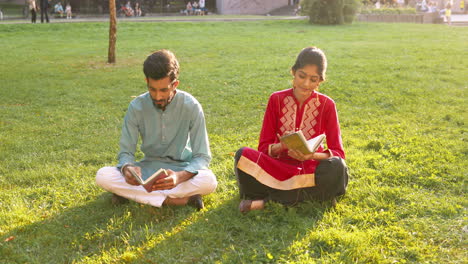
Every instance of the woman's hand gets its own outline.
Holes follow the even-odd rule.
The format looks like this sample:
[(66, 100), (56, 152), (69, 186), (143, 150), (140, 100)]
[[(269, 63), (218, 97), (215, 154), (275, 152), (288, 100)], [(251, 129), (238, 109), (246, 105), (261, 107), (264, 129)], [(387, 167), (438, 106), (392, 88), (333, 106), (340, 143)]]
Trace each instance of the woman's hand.
[(315, 153), (311, 154), (304, 154), (301, 152), (297, 150), (290, 149), (289, 151), (288, 149), (288, 155), (293, 158), (297, 160), (302, 161), (313, 159), (313, 157)]
[(330, 157), (330, 153), (327, 152), (321, 153), (304, 154), (299, 151), (295, 150), (288, 150), (288, 155), (293, 158), (300, 161), (311, 160), (322, 160), (327, 159)]
[[(281, 137), (278, 133), (277, 136), (279, 143), (274, 143), (270, 145), (270, 151), (269, 151), (271, 156), (274, 157), (278, 157), (283, 151), (287, 150), (287, 146), (283, 143), (281, 141)], [(286, 135), (292, 133), (292, 132), (287, 131), (283, 134)]]

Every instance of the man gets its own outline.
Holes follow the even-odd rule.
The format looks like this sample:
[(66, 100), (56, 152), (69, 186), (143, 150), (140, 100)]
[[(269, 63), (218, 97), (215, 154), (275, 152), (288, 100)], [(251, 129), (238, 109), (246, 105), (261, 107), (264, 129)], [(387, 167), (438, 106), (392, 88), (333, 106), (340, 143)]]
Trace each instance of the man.
[(49, 23), (48, 11), (47, 10), (49, 6), (49, 1), (47, 0), (40, 0), (41, 19), (41, 23), (44, 23), (44, 17), (45, 15), (46, 22)]
[[(116, 203), (124, 202), (128, 199), (158, 207), (164, 205), (191, 205), (200, 210), (204, 206), (200, 195), (206, 195), (214, 191), (217, 185), (217, 181), (212, 171), (207, 168), (211, 159), (211, 155), (202, 107), (198, 101), (188, 93), (177, 89), (178, 85), (179, 64), (174, 54), (167, 50), (160, 50), (147, 57), (143, 66), (148, 91), (134, 99), (130, 104), (124, 120), (120, 142), (119, 163), (116, 167), (104, 167), (97, 172), (96, 181), (98, 185), (114, 194), (112, 201)], [(146, 178), (161, 168), (167, 169), (168, 177), (157, 180), (152, 187), (153, 191), (148, 193), (132, 176), (130, 169)], [(145, 157), (139, 162), (135, 162), (135, 156), (136, 146), (140, 136), (142, 140), (140, 148)]]
[(54, 12), (60, 15), (60, 17), (63, 17), (64, 12), (63, 7), (61, 3), (62, 2), (58, 2), (54, 7)]
[(199, 0), (199, 5), (201, 12), (200, 14), (203, 15), (205, 15), (205, 10), (206, 12), (205, 5), (205, 0)]

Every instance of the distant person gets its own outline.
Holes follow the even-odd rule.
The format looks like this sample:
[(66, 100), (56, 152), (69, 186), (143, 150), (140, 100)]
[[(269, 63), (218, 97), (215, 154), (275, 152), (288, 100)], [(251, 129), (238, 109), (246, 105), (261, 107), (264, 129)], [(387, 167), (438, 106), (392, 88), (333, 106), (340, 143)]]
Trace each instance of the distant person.
[(295, 7), (294, 12), (295, 16), (297, 16), (301, 14), (301, 10), (302, 8), (300, 4), (298, 4), (296, 8)]
[(427, 13), (431, 13), (432, 11), (432, 2), (430, 1), (428, 1), (427, 6), (427, 10), (426, 11)]
[(63, 7), (61, 3), (62, 2), (58, 2), (54, 7), (54, 12), (60, 15), (60, 17), (63, 17), (64, 11)]
[(123, 6), (122, 10), (123, 8), (124, 13), (127, 17), (134, 16), (134, 14), (135, 14), (130, 1), (129, 1)]
[(135, 4), (135, 15), (138, 17), (142, 16), (142, 12), (141, 7), (139, 2), (137, 1)]
[(129, 0), (125, 6), (127, 9), (128, 10), (132, 13), (132, 16), (134, 14), (134, 10), (133, 9), (130, 1)]
[(422, 11), (422, 0), (417, 0), (415, 5), (416, 11)]
[[(269, 200), (289, 206), (308, 200), (316, 200), (321, 201), (330, 200), (335, 203), (335, 197), (345, 194), (348, 181), (348, 175), (336, 106), (334, 101), (330, 97), (318, 92), (319, 85), (326, 80), (327, 60), (323, 51), (315, 47), (308, 47), (301, 51), (291, 69), (292, 79), (292, 88), (275, 92), (270, 97), (265, 112), (257, 150), (246, 147), (240, 149), (236, 152), (234, 169), (237, 179), (241, 201), (239, 205), (240, 212), (245, 213), (252, 210), (261, 210)], [(311, 154), (305, 154), (295, 149), (288, 149), (278, 138), (299, 130), (303, 132), (305, 139), (308, 140), (324, 133), (326, 137), (327, 148), (320, 146), (316, 152)]]
[(450, 1), (449, 0), (445, 6), (445, 15), (446, 21), (448, 25), (451, 25), (451, 14), (452, 2)]
[(72, 19), (72, 8), (70, 4), (71, 3), (67, 3), (65, 11), (67, 16), (67, 19)]
[(381, 5), (380, 0), (379, 0), (375, 3), (375, 7), (376, 9), (380, 9), (381, 7)]
[(0, 20), (3, 20), (3, 13), (1, 7), (0, 10)]
[(438, 7), (438, 3), (435, 1), (433, 1), (433, 8), (434, 12), (438, 12), (437, 13), (440, 11)]
[[(125, 202), (127, 198), (141, 203), (159, 207), (163, 205), (189, 205), (200, 209), (204, 208), (201, 195), (206, 195), (214, 191), (217, 185), (217, 181), (212, 171), (208, 169), (211, 155), (203, 110), (201, 104), (189, 93), (177, 89), (179, 84), (179, 64), (174, 54), (167, 50), (160, 50), (147, 57), (143, 65), (143, 69), (146, 79), (147, 92), (134, 99), (129, 106), (123, 122), (122, 132), (120, 141), (119, 164), (115, 167), (104, 167), (97, 172), (96, 183), (104, 189), (114, 193), (113, 202), (118, 203)], [(157, 180), (152, 187), (153, 192), (147, 192), (131, 175), (131, 169), (145, 178), (162, 168), (168, 171), (168, 177)], [(143, 160), (136, 162), (135, 155), (139, 138), (141, 138), (140, 148), (144, 155)]]
[(426, 0), (422, 0), (421, 4), (421, 8), (420, 11), (425, 12), (429, 11), (428, 10), (428, 5)]
[(44, 16), (46, 21), (47, 23), (51, 22), (49, 20), (48, 13), (49, 1), (47, 0), (40, 0), (41, 19), (41, 23), (44, 23)]
[(199, 0), (200, 15), (205, 15), (206, 11), (205, 6), (205, 0)]
[(186, 6), (186, 10), (185, 11), (186, 15), (192, 15), (193, 13), (193, 9), (192, 5), (190, 1), (189, 0)]
[(36, 15), (37, 13), (36, 0), (28, 0), (29, 4), (29, 9), (31, 13), (31, 21), (32, 23), (36, 23)]
[(194, 15), (200, 15), (201, 11), (199, 7), (199, 3), (196, 1), (195, 0), (192, 4), (193, 10)]

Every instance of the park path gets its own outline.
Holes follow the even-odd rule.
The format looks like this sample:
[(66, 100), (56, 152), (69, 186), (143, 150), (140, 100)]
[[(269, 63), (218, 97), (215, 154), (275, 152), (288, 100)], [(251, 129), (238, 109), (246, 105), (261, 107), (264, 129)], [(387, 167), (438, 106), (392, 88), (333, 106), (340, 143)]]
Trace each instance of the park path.
[[(143, 17), (121, 17), (117, 18), (118, 22), (192, 22), (224, 22), (247, 21), (277, 20), (303, 20), (308, 18), (305, 16), (247, 16), (249, 15), (241, 16), (218, 15), (198, 16), (164, 16), (150, 15)], [(98, 16), (80, 16), (76, 18), (68, 20), (64, 18), (51, 18), (50, 23), (69, 23), (92, 22), (105, 22), (109, 21), (109, 17), (106, 15), (102, 15)], [(453, 26), (468, 26), (468, 14), (454, 14), (452, 17), (452, 22)], [(8, 19), (0, 21), (0, 24), (24, 24), (31, 23), (29, 19)], [(38, 19), (38, 23), (40, 23), (40, 16)]]
[[(304, 16), (238, 16), (207, 15), (209, 16), (156, 16), (134, 17), (117, 17), (118, 22), (222, 22), (245, 21), (277, 20), (296, 20), (305, 19), (307, 18)], [(109, 17), (106, 15), (102, 16), (83, 16), (68, 20), (64, 18), (54, 18), (50, 19), (50, 23), (68, 23), (91, 22), (105, 22), (109, 21)], [(31, 23), (29, 19), (12, 19), (10, 20), (6, 20), (0, 21), (0, 24), (24, 24)], [(37, 23), (40, 23), (40, 17), (39, 17)]]

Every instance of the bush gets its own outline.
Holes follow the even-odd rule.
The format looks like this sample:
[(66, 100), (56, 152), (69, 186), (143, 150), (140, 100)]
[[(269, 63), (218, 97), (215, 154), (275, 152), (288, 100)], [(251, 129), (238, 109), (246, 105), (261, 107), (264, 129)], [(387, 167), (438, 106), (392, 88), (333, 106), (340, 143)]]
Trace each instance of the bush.
[(360, 0), (302, 0), (301, 4), (302, 8), (302, 13), (309, 16), (310, 23), (319, 24), (337, 24), (352, 23), (358, 10), (360, 6)]
[(408, 14), (415, 14), (417, 13), (415, 8), (394, 8), (387, 7), (378, 9), (374, 8), (365, 8), (361, 9), (360, 13), (363, 14)]

